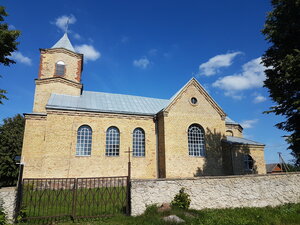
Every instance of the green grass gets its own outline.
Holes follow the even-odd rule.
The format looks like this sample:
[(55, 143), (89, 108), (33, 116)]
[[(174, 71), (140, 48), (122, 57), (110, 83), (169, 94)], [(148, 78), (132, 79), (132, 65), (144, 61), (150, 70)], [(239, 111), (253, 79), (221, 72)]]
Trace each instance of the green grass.
[(90, 189), (86, 188), (79, 189), (75, 192), (72, 190), (38, 190), (29, 187), (28, 189), (24, 188), (22, 204), (22, 209), (23, 217), (28, 218), (55, 216), (61, 216), (66, 215), (64, 219), (69, 218), (74, 212), (76, 217), (87, 216), (112, 215), (125, 213), (126, 205), (126, 187), (103, 187)]
[(143, 215), (135, 217), (130, 217), (123, 215), (119, 215), (111, 217), (85, 220), (82, 219), (74, 222), (70, 221), (64, 222), (49, 222), (46, 224), (69, 225), (117, 225), (169, 225), (173, 223), (167, 223), (162, 220), (163, 217), (171, 214), (175, 214), (187, 222), (180, 224), (199, 225), (300, 225), (300, 204), (287, 204), (279, 207), (251, 208), (220, 209), (192, 210), (187, 210), (173, 209), (168, 212), (158, 213), (157, 208), (153, 206), (149, 207)]

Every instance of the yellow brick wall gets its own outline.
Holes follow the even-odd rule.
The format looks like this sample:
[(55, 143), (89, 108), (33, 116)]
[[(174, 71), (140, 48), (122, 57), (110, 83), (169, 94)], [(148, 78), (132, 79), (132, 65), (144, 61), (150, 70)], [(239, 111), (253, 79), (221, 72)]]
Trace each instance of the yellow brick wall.
[[(241, 137), (242, 139), (243, 135), (242, 130), (239, 126), (239, 125), (226, 124), (226, 136), (230, 136)], [(231, 131), (232, 133), (234, 135), (231, 135)]]
[[(132, 148), (132, 133), (135, 128), (140, 127), (145, 130), (146, 140), (146, 152), (145, 157), (131, 157), (132, 165), (132, 178), (156, 178), (157, 176), (155, 124), (152, 117), (120, 116), (97, 114), (89, 114), (81, 113), (72, 116), (72, 113), (64, 114), (53, 113), (48, 113), (46, 121), (27, 120), (23, 151), (22, 155), (26, 165), (25, 168), (24, 177), (33, 177), (37, 178), (46, 177), (90, 177), (113, 176), (126, 176), (127, 172), (128, 152), (128, 147)], [(91, 156), (76, 156), (76, 149), (77, 129), (84, 124), (88, 125), (93, 129), (92, 150)], [(106, 129), (111, 126), (116, 126), (120, 131), (120, 156), (112, 157), (105, 156), (105, 151)], [(41, 131), (35, 127), (38, 125), (42, 127), (46, 130), (45, 135), (41, 135)]]
[(46, 142), (45, 144), (46, 130), (46, 125), (47, 121), (45, 116), (39, 116), (37, 115), (33, 117), (29, 116), (25, 116), (26, 120), (25, 124), (25, 128), (23, 141), (22, 154), (22, 162), (25, 163), (24, 177), (28, 177), (35, 176), (35, 174), (41, 172), (44, 164), (45, 154), (45, 150)]
[(46, 112), (46, 108), (45, 107), (52, 93), (59, 94), (71, 95), (76, 96), (80, 96), (82, 85), (78, 84), (75, 84), (61, 78), (53, 78), (49, 80), (36, 80), (36, 83), (34, 101), (33, 112)]
[[(190, 85), (170, 108), (168, 114), (164, 119), (165, 145), (166, 171), (166, 178), (187, 177), (206, 175), (218, 175), (222, 174), (221, 140), (225, 133), (225, 122), (216, 110), (199, 91), (197, 87), (193, 85)], [(188, 149), (188, 139), (187, 132), (190, 125), (196, 123), (200, 125), (204, 128), (206, 137), (206, 157), (201, 157), (189, 156)], [(189, 100), (193, 97), (197, 97), (198, 101), (197, 105), (192, 105)]]
[[(266, 174), (266, 170), (264, 156), (264, 146), (248, 145), (237, 144), (231, 145), (227, 144), (223, 144), (223, 152), (225, 156), (226, 154), (226, 161), (224, 161), (224, 171), (229, 175), (238, 175), (250, 173), (261, 174)], [(248, 154), (253, 158), (254, 162), (253, 172), (246, 171), (244, 167), (244, 155), (246, 155)]]
[(81, 66), (82, 60), (81, 56), (77, 54), (71, 53), (69, 51), (62, 49), (48, 49), (46, 50), (41, 51), (41, 63), (39, 75), (39, 78), (42, 79), (53, 77), (55, 75), (56, 63), (59, 61), (63, 61), (65, 64), (65, 73), (64, 78), (78, 83), (81, 81), (75, 78), (77, 78), (79, 73), (81, 73)]

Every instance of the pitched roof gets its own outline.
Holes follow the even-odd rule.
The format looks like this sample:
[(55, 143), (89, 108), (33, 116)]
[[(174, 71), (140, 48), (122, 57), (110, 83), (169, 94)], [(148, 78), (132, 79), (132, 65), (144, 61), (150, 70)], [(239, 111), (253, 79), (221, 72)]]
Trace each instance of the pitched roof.
[[(166, 108), (170, 104), (183, 88), (182, 88), (170, 99), (161, 99), (145, 97), (129, 95), (118, 94), (99, 92), (83, 91), (81, 96), (74, 96), (58, 94), (52, 94), (45, 108), (52, 109), (73, 110), (78, 111), (106, 112), (111, 113), (129, 114), (136, 115), (156, 115), (160, 111)], [(192, 78), (188, 83), (192, 81), (195, 78)]]
[(198, 88), (199, 92), (201, 92), (206, 99), (216, 110), (221, 116), (226, 116), (226, 114), (223, 110), (216, 102), (207, 92), (197, 80), (193, 77), (185, 84), (185, 85), (172, 96), (170, 100), (168, 105), (166, 106), (164, 110), (168, 111), (168, 110), (171, 106), (186, 88), (188, 88), (189, 85), (193, 84)]
[(106, 93), (100, 92), (83, 91), (82, 96), (73, 96), (56, 94), (52, 94), (47, 104), (46, 108), (53, 109), (62, 109), (69, 110), (84, 111), (105, 112), (126, 114), (147, 115), (155, 115), (161, 110), (168, 104), (169, 100), (127, 95)]
[(66, 32), (62, 37), (56, 44), (51, 47), (52, 48), (64, 48), (71, 51), (75, 52), (75, 50), (72, 45), (68, 37), (67, 33)]
[(275, 163), (271, 164), (266, 164), (266, 169), (267, 173), (271, 173), (273, 170), (277, 165), (281, 168), (281, 165), (278, 163)]
[(240, 144), (251, 145), (255, 145), (264, 146), (264, 144), (250, 140), (243, 138), (231, 136), (226, 136), (226, 139), (223, 141), (229, 142), (227, 143)]
[(239, 125), (239, 123), (238, 123), (230, 118), (231, 117), (226, 116), (225, 121), (226, 125), (227, 124)]

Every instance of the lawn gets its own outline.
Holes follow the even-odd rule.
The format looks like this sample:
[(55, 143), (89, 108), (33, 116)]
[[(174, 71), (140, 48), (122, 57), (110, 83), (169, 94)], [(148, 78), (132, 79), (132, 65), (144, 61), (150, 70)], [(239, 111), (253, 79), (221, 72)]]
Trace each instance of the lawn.
[(251, 208), (220, 209), (208, 209), (199, 211), (197, 210), (182, 210), (176, 209), (166, 212), (157, 212), (157, 207), (149, 207), (143, 215), (135, 217), (130, 217), (123, 215), (116, 216), (91, 220), (83, 220), (52, 223), (47, 224), (68, 225), (95, 225), (99, 224), (104, 225), (154, 225), (173, 224), (162, 221), (163, 217), (171, 214), (176, 215), (186, 221), (180, 224), (201, 225), (300, 225), (300, 204), (287, 204), (279, 207)]
[(84, 188), (82, 188), (75, 190), (64, 190), (66, 189), (57, 190), (26, 188), (25, 186), (23, 193), (22, 208), (21, 212), (25, 221), (28, 220), (35, 220), (40, 217), (56, 217), (60, 220), (67, 220), (72, 216), (79, 218), (84, 216), (87, 217), (95, 217), (105, 215), (112, 215), (126, 213), (126, 187), (120, 187), (116, 186), (114, 187)]

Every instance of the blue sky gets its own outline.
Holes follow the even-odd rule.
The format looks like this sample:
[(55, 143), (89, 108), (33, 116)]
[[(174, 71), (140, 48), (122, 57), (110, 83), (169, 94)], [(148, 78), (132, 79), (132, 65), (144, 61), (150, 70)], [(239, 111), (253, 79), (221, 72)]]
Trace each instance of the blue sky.
[(223, 1), (219, 0), (201, 1), (116, 1), (81, 1), (77, 0), (25, 1), (5, 1), (6, 10), (10, 15), (6, 20), (12, 28), (21, 30), (19, 50), (12, 56), (18, 63), (9, 67), (0, 66), (0, 73), (3, 77), (0, 81), (0, 87), (8, 91), (9, 100), (0, 105), (0, 119), (23, 113), (32, 111), (34, 91), (34, 79), (38, 76), (39, 58), (39, 48), (51, 48), (63, 35), (66, 19), (69, 18), (69, 36), (74, 47), (86, 55), (82, 81), (85, 90), (127, 94), (168, 99), (175, 93), (193, 76), (198, 80), (231, 118), (243, 125), (245, 137), (266, 144), (265, 157), (268, 163), (279, 161), (277, 152), (281, 151), (286, 160), (292, 160), (283, 137), (286, 133), (274, 127), (282, 118), (269, 114), (261, 114), (274, 104), (269, 98), (267, 89), (263, 88), (264, 68), (260, 63), (260, 57), (269, 46), (261, 33), (267, 12), (272, 9), (268, 1), (255, 0), (247, 1), (233, 0)]

